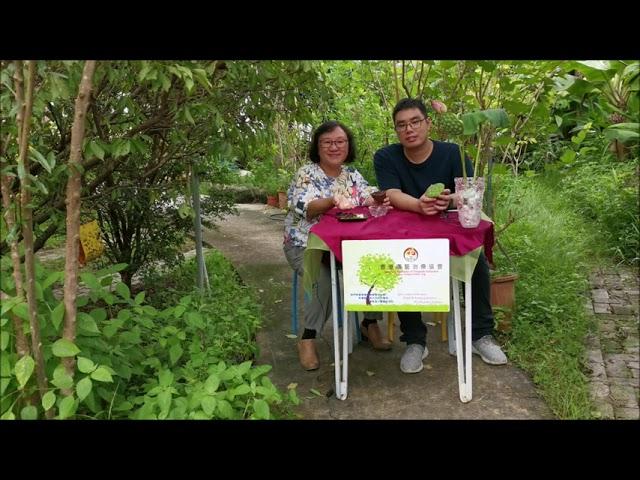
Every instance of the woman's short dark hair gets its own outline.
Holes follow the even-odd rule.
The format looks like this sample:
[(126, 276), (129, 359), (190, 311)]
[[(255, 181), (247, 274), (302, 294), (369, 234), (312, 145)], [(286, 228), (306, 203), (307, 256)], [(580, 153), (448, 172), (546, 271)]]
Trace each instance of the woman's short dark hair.
[(344, 163), (349, 163), (355, 160), (356, 152), (356, 146), (352, 132), (343, 124), (337, 121), (326, 121), (319, 126), (313, 133), (309, 151), (310, 160), (314, 163), (320, 163), (319, 150), (319, 138), (322, 134), (333, 131), (337, 128), (341, 128), (347, 136), (348, 142), (348, 153)]
[(392, 119), (394, 124), (397, 113), (403, 110), (414, 109), (419, 109), (425, 118), (429, 118), (427, 108), (421, 99), (413, 98), (402, 98), (396, 105), (393, 111)]

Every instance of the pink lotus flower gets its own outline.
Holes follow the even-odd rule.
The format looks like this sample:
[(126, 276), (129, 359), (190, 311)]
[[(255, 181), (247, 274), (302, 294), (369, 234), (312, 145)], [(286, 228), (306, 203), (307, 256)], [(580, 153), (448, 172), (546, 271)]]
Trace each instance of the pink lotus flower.
[(439, 114), (446, 113), (447, 109), (446, 105), (442, 102), (435, 100), (430, 101), (431, 105), (431, 106), (434, 110), (436, 112)]

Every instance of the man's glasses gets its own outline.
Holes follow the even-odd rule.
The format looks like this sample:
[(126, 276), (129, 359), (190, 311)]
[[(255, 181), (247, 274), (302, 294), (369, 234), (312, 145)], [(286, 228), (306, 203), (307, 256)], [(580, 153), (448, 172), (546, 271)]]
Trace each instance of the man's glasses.
[(338, 148), (343, 148), (348, 142), (349, 141), (344, 139), (341, 139), (337, 140), (323, 140), (319, 142), (320, 147), (321, 147), (325, 149), (328, 149), (332, 146), (330, 145), (334, 145)]
[(419, 128), (422, 122), (426, 120), (426, 118), (421, 118), (423, 119), (416, 119), (412, 120), (407, 123), (400, 123), (396, 124), (394, 128), (397, 132), (401, 132), (406, 131), (407, 127), (411, 126), (410, 127), (415, 130), (415, 129)]

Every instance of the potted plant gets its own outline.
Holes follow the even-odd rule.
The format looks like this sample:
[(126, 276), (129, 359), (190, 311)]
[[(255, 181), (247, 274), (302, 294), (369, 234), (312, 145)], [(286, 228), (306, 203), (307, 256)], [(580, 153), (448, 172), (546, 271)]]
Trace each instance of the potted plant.
[(279, 168), (277, 172), (277, 186), (278, 204), (279, 208), (286, 210), (288, 201), (287, 196), (287, 190), (291, 181), (293, 174), (282, 168)]
[(504, 226), (495, 232), (496, 244), (497, 247), (507, 261), (507, 265), (503, 265), (496, 269), (495, 265), (491, 265), (492, 270), (490, 284), (490, 300), (493, 308), (496, 321), (496, 330), (506, 333), (510, 331), (511, 327), (511, 322), (516, 305), (515, 294), (515, 286), (519, 276), (515, 271), (515, 264), (508, 254), (499, 242), (498, 238), (505, 229), (517, 220), (509, 210), (509, 216)]
[[(456, 191), (462, 192), (458, 202), (459, 217), (463, 226), (474, 228), (479, 222), (483, 196), (486, 212), (490, 217), (494, 215), (493, 167), (491, 159), (491, 148), (496, 128), (503, 128), (509, 126), (509, 119), (504, 109), (492, 109), (475, 111), (459, 115), (448, 113), (445, 103), (433, 100), (431, 105), (436, 114), (435, 128), (441, 139), (456, 139), (459, 145), (462, 164), (463, 177), (456, 179)], [(511, 328), (511, 321), (515, 306), (515, 283), (519, 275), (512, 271), (499, 270), (491, 274), (491, 302), (496, 318), (498, 330), (505, 332)], [(474, 150), (474, 177), (468, 177), (464, 160), (467, 143)], [(512, 266), (513, 262), (498, 241), (498, 236), (517, 219), (510, 212), (508, 222), (495, 233), (496, 245)], [(477, 143), (468, 141), (474, 136)], [(471, 218), (474, 214), (477, 218)], [(485, 167), (487, 172), (485, 177)]]

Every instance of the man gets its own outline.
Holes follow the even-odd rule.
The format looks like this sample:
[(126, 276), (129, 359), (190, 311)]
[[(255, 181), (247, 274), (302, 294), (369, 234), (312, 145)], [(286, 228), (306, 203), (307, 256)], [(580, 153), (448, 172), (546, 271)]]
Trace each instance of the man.
[[(379, 189), (385, 189), (392, 205), (396, 208), (415, 212), (425, 215), (435, 215), (448, 209), (450, 204), (455, 205), (455, 189), (454, 178), (463, 176), (458, 145), (429, 139), (429, 133), (432, 126), (425, 104), (417, 99), (406, 98), (399, 101), (393, 110), (393, 122), (400, 143), (392, 144), (377, 151), (374, 156), (374, 165)], [(490, 302), (490, 287), (489, 268), (485, 255), (481, 253), (472, 277), (472, 352), (481, 356), (482, 360), (493, 365), (507, 364), (507, 358), (493, 337), (494, 318)], [(399, 338), (408, 345), (402, 357), (400, 368), (405, 373), (417, 373), (423, 369), (422, 360), (429, 354), (426, 345), (426, 327), (419, 312), (399, 312), (400, 326), (403, 335)], [(446, 189), (436, 198), (430, 198), (423, 195), (428, 186), (434, 183), (443, 183)], [(465, 158), (467, 175), (473, 175), (473, 167), (469, 159)]]

